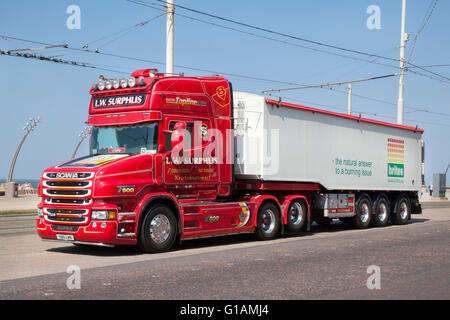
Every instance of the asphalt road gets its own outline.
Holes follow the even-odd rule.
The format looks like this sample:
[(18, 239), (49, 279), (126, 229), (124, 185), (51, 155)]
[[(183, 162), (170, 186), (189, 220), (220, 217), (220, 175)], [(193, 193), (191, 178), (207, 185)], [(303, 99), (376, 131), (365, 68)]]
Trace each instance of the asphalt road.
[[(160, 254), (143, 254), (132, 248), (80, 248), (70, 244), (41, 242), (35, 234), (23, 230), (20, 219), (14, 219), (14, 229), (7, 229), (4, 218), (0, 219), (0, 299), (12, 300), (21, 299), (112, 299), (116, 300), (139, 299), (229, 299), (233, 300), (266, 299), (450, 299), (450, 207), (425, 206), (424, 215), (413, 215), (413, 219), (407, 225), (355, 230), (344, 224), (337, 222), (328, 227), (313, 226), (312, 232), (298, 235), (287, 235), (267, 242), (254, 241), (252, 235), (245, 235), (186, 241), (171, 252)], [(79, 267), (80, 288), (68, 289), (67, 281), (78, 273), (67, 273), (69, 265)], [(379, 271), (379, 289), (369, 289), (367, 283), (374, 284), (373, 267)]]

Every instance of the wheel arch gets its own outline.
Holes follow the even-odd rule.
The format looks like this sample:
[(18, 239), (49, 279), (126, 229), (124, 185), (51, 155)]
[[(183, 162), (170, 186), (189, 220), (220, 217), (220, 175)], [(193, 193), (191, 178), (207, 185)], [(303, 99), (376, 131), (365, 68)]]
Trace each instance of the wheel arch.
[(172, 209), (175, 215), (177, 222), (177, 233), (181, 235), (181, 229), (182, 223), (180, 211), (176, 201), (171, 194), (157, 194), (153, 195), (148, 195), (142, 199), (138, 206), (138, 222), (136, 228), (136, 234), (139, 239), (141, 227), (145, 217), (148, 213), (151, 207), (157, 204), (163, 204), (167, 206)]

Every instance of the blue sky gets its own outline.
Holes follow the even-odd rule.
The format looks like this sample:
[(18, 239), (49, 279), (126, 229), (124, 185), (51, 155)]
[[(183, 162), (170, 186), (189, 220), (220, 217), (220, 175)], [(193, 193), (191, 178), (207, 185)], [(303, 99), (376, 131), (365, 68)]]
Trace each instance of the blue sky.
[[(124, 0), (72, 1), (53, 0), (29, 1), (1, 1), (0, 8), (0, 35), (53, 44), (66, 44), (77, 49), (90, 42), (89, 49), (152, 61), (152, 63), (58, 48), (38, 51), (43, 55), (86, 63), (120, 72), (107, 71), (14, 57), (0, 56), (0, 84), (2, 116), (0, 120), (1, 145), (0, 177), (7, 177), (12, 156), (23, 133), (22, 129), (29, 117), (40, 115), (42, 121), (25, 142), (15, 168), (14, 178), (38, 178), (44, 168), (70, 158), (87, 119), (90, 87), (100, 74), (110, 77), (122, 77), (136, 69), (155, 67), (165, 71), (165, 17), (154, 18), (163, 12)], [(201, 75), (210, 73), (190, 70), (180, 66), (210, 70), (216, 73), (226, 73), (307, 85), (356, 79), (395, 73), (395, 67), (357, 61), (298, 47), (301, 45), (365, 59), (365, 57), (317, 46), (235, 25), (176, 8), (176, 13), (290, 43), (287, 44), (226, 29), (175, 15), (175, 72), (183, 72), (187, 75)], [(397, 59), (399, 55), (401, 8), (401, 0), (356, 0), (334, 1), (330, 0), (300, 1), (230, 0), (226, 1), (200, 0), (174, 0), (178, 4), (249, 24), (311, 40)], [(426, 182), (430, 181), (433, 172), (443, 172), (450, 161), (450, 84), (431, 79), (408, 72), (405, 78), (405, 124), (418, 125), (425, 130), (424, 138), (426, 145)], [(441, 0), (417, 40), (411, 62), (420, 66), (450, 64), (449, 20), (450, 2)], [(353, 84), (353, 109), (367, 117), (396, 123), (396, 104), (398, 96), (398, 77)], [(333, 89), (311, 89), (283, 92), (284, 100), (346, 113), (347, 98), (345, 85)], [(415, 34), (423, 24), (427, 10), (435, 0), (408, 0), (406, 27), (411, 39), (405, 49), (408, 58)], [(289, 85), (271, 81), (253, 80), (236, 76), (226, 76), (232, 81), (234, 90), (257, 92), (267, 89), (285, 87)], [(65, 11), (69, 5), (79, 5), (81, 12), (81, 29), (69, 30), (65, 24), (69, 16)], [(378, 5), (381, 11), (381, 29), (369, 30), (365, 24), (370, 15), (365, 12), (370, 5)], [(40, 47), (40, 45), (8, 39), (0, 38), (0, 50)], [(122, 37), (113, 36), (97, 40), (153, 18), (154, 20)], [(430, 67), (429, 70), (450, 78), (450, 67)], [(399, 63), (377, 59), (377, 63), (397, 66)], [(78, 154), (88, 153), (88, 146), (85, 140)], [(154, 0), (145, 1), (157, 6), (158, 2)], [(434, 112), (420, 112), (415, 109), (422, 109)], [(372, 98), (385, 102), (376, 102)]]

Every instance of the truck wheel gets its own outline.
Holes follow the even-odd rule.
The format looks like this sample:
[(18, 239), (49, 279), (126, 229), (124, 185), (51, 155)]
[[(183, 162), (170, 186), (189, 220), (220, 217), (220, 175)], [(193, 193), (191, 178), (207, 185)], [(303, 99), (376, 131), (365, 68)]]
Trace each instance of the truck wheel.
[(372, 212), (373, 212), (372, 221), (373, 225), (377, 227), (382, 227), (387, 225), (390, 217), (390, 208), (389, 203), (387, 199), (384, 195), (379, 195), (376, 199), (373, 205)]
[(269, 202), (262, 205), (259, 210), (257, 220), (258, 221), (256, 233), (256, 237), (260, 240), (267, 240), (273, 238), (277, 233), (280, 227), (280, 222), (281, 224), (280, 218), (279, 211), (275, 205)]
[(294, 232), (298, 232), (302, 229), (305, 224), (307, 217), (307, 207), (304, 201), (298, 200), (294, 200), (290, 205), (288, 211), (287, 221), (287, 225), (289, 230)]
[(367, 195), (361, 195), (357, 201), (356, 206), (356, 215), (352, 218), (352, 222), (353, 226), (359, 229), (363, 229), (368, 227), (370, 225), (371, 221), (372, 213), (372, 209), (371, 211), (372, 205), (370, 199)]
[(395, 208), (394, 213), (391, 217), (391, 222), (394, 224), (398, 225), (402, 225), (407, 223), (410, 217), (410, 215), (411, 209), (409, 200), (407, 196), (403, 195), (402, 195), (397, 198), (397, 199), (395, 203)]
[(175, 240), (177, 233), (177, 222), (174, 214), (170, 208), (162, 204), (158, 204), (151, 208), (147, 215), (146, 215), (142, 224), (139, 240), (139, 246), (144, 252), (151, 253), (164, 252), (169, 250), (172, 246)]

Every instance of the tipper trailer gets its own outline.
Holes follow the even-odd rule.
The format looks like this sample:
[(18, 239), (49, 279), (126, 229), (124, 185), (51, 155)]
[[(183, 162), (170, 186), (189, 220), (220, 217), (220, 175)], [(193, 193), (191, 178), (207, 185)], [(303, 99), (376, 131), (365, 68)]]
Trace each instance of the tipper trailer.
[(328, 224), (334, 219), (353, 224), (357, 229), (407, 223), (412, 213), (422, 213), (418, 197), (422, 179), (422, 129), (394, 124), (287, 103), (244, 92), (233, 92), (230, 82), (220, 76), (202, 77), (165, 76), (154, 69), (135, 70), (129, 79), (99, 79), (90, 90), (92, 96), (87, 124), (92, 126), (89, 155), (60, 163), (45, 170), (39, 185), (39, 195), (43, 198), (38, 207), (37, 232), (42, 239), (103, 246), (138, 245), (146, 252), (168, 251), (176, 241), (240, 233), (254, 233), (261, 240), (270, 239), (287, 230), (294, 232), (309, 231), (311, 223)]

